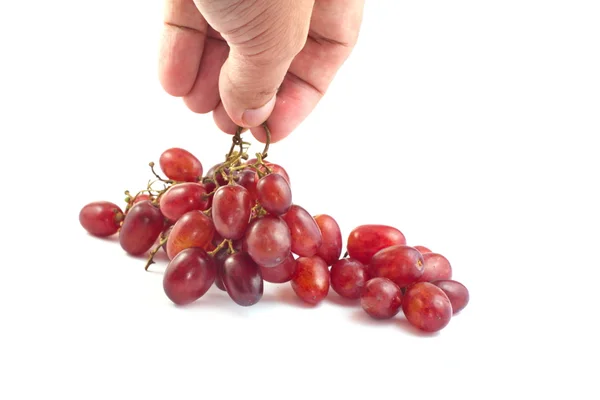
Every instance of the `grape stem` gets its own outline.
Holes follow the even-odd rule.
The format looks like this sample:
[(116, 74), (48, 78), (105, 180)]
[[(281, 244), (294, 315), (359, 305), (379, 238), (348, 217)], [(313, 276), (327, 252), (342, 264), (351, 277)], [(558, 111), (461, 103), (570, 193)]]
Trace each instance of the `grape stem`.
[(153, 264), (155, 263), (154, 258), (154, 257), (167, 242), (168, 240), (168, 235), (164, 236), (161, 236), (161, 238), (158, 245), (150, 252), (149, 257), (145, 266), (145, 270), (148, 271), (149, 267)]
[(222, 249), (226, 246), (228, 246), (229, 251), (232, 252), (233, 248), (232, 243), (232, 241), (228, 239), (224, 239), (215, 249), (207, 253), (211, 256), (214, 256)]
[(169, 184), (171, 184), (176, 183), (172, 180), (166, 180), (156, 173), (155, 169), (154, 168), (155, 164), (154, 162), (150, 162), (149, 165), (154, 176), (160, 181)]

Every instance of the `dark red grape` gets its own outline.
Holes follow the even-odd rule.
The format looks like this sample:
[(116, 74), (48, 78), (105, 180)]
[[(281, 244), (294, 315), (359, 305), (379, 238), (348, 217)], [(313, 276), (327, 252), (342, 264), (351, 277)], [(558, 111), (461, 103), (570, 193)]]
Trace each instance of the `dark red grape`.
[(363, 288), (368, 280), (368, 276), (366, 266), (357, 260), (350, 258), (345, 258), (339, 260), (332, 265), (330, 273), (331, 279), (331, 288), (342, 297), (350, 299), (356, 299), (360, 298)]
[(229, 172), (229, 168), (224, 168), (220, 171), (217, 174), (217, 170), (223, 165), (223, 163), (219, 163), (210, 168), (206, 175), (211, 180), (215, 181), (221, 186), (227, 185), (228, 181), (223, 175), (221, 172), (225, 172), (226, 176)]
[(223, 265), (225, 260), (230, 254), (227, 248), (224, 248), (219, 251), (213, 256), (216, 268), (215, 285), (219, 290), (226, 291), (225, 287), (222, 280), (223, 269)]
[(402, 307), (407, 320), (414, 326), (421, 330), (428, 332), (435, 332), (440, 330), (447, 326), (451, 319), (452, 315), (452, 306), (448, 297), (441, 288), (427, 282), (419, 282), (408, 287), (404, 295)]
[(384, 225), (372, 225), (361, 225), (352, 230), (348, 238), (347, 249), (349, 255), (358, 260), (364, 264), (368, 264), (375, 253), (382, 249), (395, 245), (402, 245), (406, 244), (405, 236), (397, 229), (393, 227)]
[(161, 211), (165, 217), (174, 222), (178, 220), (181, 216), (190, 211), (197, 210), (206, 210), (208, 203), (206, 188), (202, 184), (198, 183), (186, 182), (187, 183), (176, 184), (170, 187), (160, 198), (160, 207)]
[(250, 306), (255, 304), (262, 298), (263, 292), (263, 279), (261, 275), (260, 267), (256, 264), (248, 254), (244, 252), (238, 252), (228, 256), (223, 263), (222, 276), (223, 283), (227, 292), (234, 302), (242, 306)]
[(417, 281), (423, 275), (424, 265), (423, 255), (417, 250), (412, 247), (404, 245), (397, 245), (386, 247), (375, 254), (368, 265), (367, 271), (370, 277), (384, 277), (389, 279), (402, 288)]
[(194, 247), (199, 247), (205, 249), (210, 248), (215, 230), (212, 220), (201, 211), (195, 210), (183, 215), (173, 226), (168, 238), (167, 245), (167, 255), (172, 260), (178, 253), (187, 248)]
[(238, 176), (237, 183), (247, 189), (250, 195), (252, 204), (256, 202), (258, 198), (257, 191), (257, 183), (258, 179), (255, 171), (251, 169), (245, 169), (240, 171)]
[(291, 246), (292, 252), (302, 257), (310, 257), (315, 255), (322, 243), (322, 235), (316, 222), (312, 216), (303, 208), (297, 205), (292, 205), (287, 213), (281, 216), (289, 228), (291, 235)]
[(451, 303), (454, 315), (464, 309), (467, 305), (470, 297), (468, 289), (461, 283), (457, 281), (448, 279), (446, 280), (438, 280), (431, 283), (443, 290), (448, 297)]
[(252, 222), (247, 229), (243, 247), (246, 247), (249, 254), (256, 263), (264, 267), (272, 267), (277, 265), (284, 261), (290, 253), (291, 247), (291, 236), (287, 225), (281, 218), (267, 215)]
[(160, 235), (164, 228), (164, 217), (158, 207), (154, 206), (150, 201), (143, 201), (133, 206), (125, 217), (120, 231), (119, 238), (121, 247), (128, 253), (132, 255), (140, 255), (148, 251), (154, 244)]
[(267, 212), (273, 215), (281, 215), (286, 213), (290, 209), (292, 202), (292, 193), (290, 187), (285, 178), (278, 174), (269, 174), (259, 180), (256, 186), (258, 201)]
[(428, 253), (422, 254), (424, 262), (424, 267), (422, 276), (417, 281), (424, 282), (431, 282), (437, 280), (447, 280), (452, 278), (452, 269), (450, 264), (448, 260), (443, 256), (439, 254), (430, 252)]
[(430, 249), (424, 246), (416, 245), (418, 246), (411, 246), (413, 247), (423, 254), (433, 252)]
[(361, 294), (361, 306), (370, 316), (376, 319), (388, 319), (393, 317), (398, 314), (402, 305), (402, 293), (399, 287), (390, 280), (386, 278), (378, 277), (368, 281), (364, 289)]
[(212, 208), (212, 217), (216, 231), (223, 237), (227, 239), (237, 240), (243, 237), (249, 223), (252, 206), (249, 192), (244, 187), (235, 184), (220, 187), (216, 192), (214, 196)]
[(177, 254), (169, 263), (165, 271), (163, 279), (163, 287), (166, 294), (171, 301), (178, 305), (185, 305), (194, 302), (203, 296), (209, 289), (215, 280), (216, 272), (216, 267), (213, 259), (203, 249), (195, 247), (186, 249)]
[(160, 168), (169, 179), (181, 182), (196, 182), (201, 175), (202, 177), (203, 169), (201, 162), (192, 154), (185, 149), (177, 148), (171, 148), (162, 153), (159, 160)]
[(317, 255), (321, 257), (330, 266), (340, 258), (343, 244), (343, 240), (340, 228), (338, 224), (333, 217), (325, 214), (314, 216), (314, 219), (318, 226), (322, 236), (322, 243), (317, 252)]
[(291, 281), (292, 288), (298, 297), (305, 302), (314, 305), (320, 303), (328, 295), (330, 284), (330, 277), (328, 267), (324, 260), (317, 256), (310, 257), (299, 257), (297, 260), (296, 270)]
[(106, 237), (116, 234), (124, 217), (123, 212), (119, 206), (111, 202), (103, 201), (98, 201), (87, 204), (83, 207), (79, 214), (79, 221), (83, 228), (92, 235), (99, 237)]
[(290, 281), (292, 278), (296, 269), (297, 262), (293, 255), (290, 253), (286, 259), (281, 263), (275, 266), (271, 267), (260, 267), (262, 276), (265, 281), (273, 283), (284, 283)]

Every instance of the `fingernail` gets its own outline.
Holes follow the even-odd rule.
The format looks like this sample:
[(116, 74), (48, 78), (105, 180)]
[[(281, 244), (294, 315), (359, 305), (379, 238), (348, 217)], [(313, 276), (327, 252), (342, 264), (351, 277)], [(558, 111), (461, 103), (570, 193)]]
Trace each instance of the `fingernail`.
[(255, 109), (249, 109), (244, 112), (242, 116), (242, 120), (244, 124), (244, 127), (255, 127), (260, 125), (267, 120), (273, 110), (275, 104), (276, 96), (273, 96), (267, 103), (259, 108)]

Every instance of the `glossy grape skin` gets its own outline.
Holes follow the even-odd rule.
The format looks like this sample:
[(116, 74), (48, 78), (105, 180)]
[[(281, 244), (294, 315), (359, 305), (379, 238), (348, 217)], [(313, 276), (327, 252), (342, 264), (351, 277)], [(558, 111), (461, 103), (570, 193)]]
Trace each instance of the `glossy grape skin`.
[(273, 215), (281, 215), (286, 213), (290, 208), (292, 204), (292, 194), (291, 189), (285, 178), (278, 174), (270, 174), (261, 178), (257, 183), (256, 188), (258, 201), (267, 212)]
[(291, 234), (291, 248), (292, 252), (301, 257), (310, 257), (315, 256), (322, 243), (322, 235), (316, 222), (312, 216), (303, 208), (297, 205), (292, 205), (287, 213), (281, 217), (286, 222)]
[(119, 229), (124, 216), (121, 208), (112, 202), (102, 201), (98, 201), (87, 204), (83, 207), (79, 214), (79, 219), (80, 223), (85, 230), (93, 236), (102, 237), (106, 237), (114, 235)]
[(403, 299), (401, 289), (390, 280), (386, 278), (379, 277), (369, 280), (366, 284), (360, 296), (361, 302), (361, 306), (365, 312), (375, 319), (388, 319), (397, 315), (401, 308)]
[(296, 269), (291, 282), (292, 287), (297, 296), (303, 301), (312, 305), (316, 305), (326, 298), (328, 294), (330, 286), (330, 275), (328, 267), (324, 260), (317, 256), (310, 257), (298, 257), (297, 262)]
[(154, 244), (160, 235), (164, 228), (164, 218), (160, 210), (149, 201), (143, 201), (133, 206), (126, 215), (119, 234), (119, 239), (121, 247), (128, 253), (132, 255), (140, 255), (148, 251)]
[(196, 182), (203, 172), (203, 167), (200, 161), (192, 154), (185, 149), (177, 148), (171, 148), (162, 153), (159, 160), (160, 168), (169, 179), (180, 182)]
[(266, 267), (260, 266), (263, 279), (265, 281), (273, 283), (282, 283), (289, 282), (292, 278), (296, 270), (297, 262), (292, 253), (290, 253), (286, 259), (281, 263), (275, 266), (271, 267)]
[(369, 279), (366, 266), (357, 260), (350, 258), (345, 258), (339, 260), (332, 265), (330, 272), (331, 280), (330, 284), (332, 289), (341, 296), (348, 299), (357, 299), (361, 297), (361, 292)]
[(428, 282), (419, 282), (408, 287), (404, 295), (402, 308), (406, 317), (410, 324), (423, 331), (428, 332), (437, 332), (447, 326), (451, 319), (453, 310), (449, 299), (442, 289)]
[(428, 248), (424, 246), (418, 245), (416, 246), (411, 246), (413, 247), (423, 254), (427, 253), (431, 253), (432, 251)]
[(223, 263), (222, 274), (222, 280), (228, 294), (234, 302), (241, 306), (250, 306), (256, 304), (262, 298), (264, 285), (262, 275), (259, 267), (246, 252), (238, 252), (228, 256)]
[(431, 283), (443, 290), (449, 299), (452, 306), (453, 314), (456, 314), (465, 308), (469, 302), (470, 297), (468, 289), (461, 283), (455, 280), (446, 279), (448, 280), (438, 280)]
[(241, 239), (244, 235), (248, 226), (252, 207), (250, 194), (245, 188), (236, 184), (219, 187), (214, 195), (212, 209), (212, 217), (216, 231), (224, 238), (234, 240)]
[(174, 303), (178, 305), (185, 305), (194, 302), (203, 296), (209, 289), (215, 280), (216, 272), (216, 268), (214, 260), (201, 248), (194, 247), (186, 249), (177, 254), (169, 263), (165, 271), (163, 279), (163, 288), (168, 298)]
[(340, 228), (338, 224), (333, 217), (325, 214), (321, 214), (314, 217), (314, 219), (318, 226), (322, 236), (322, 243), (317, 251), (317, 255), (319, 256), (330, 266), (340, 259), (343, 244), (343, 240)]
[(164, 216), (173, 222), (177, 221), (181, 216), (190, 211), (197, 210), (203, 210), (207, 208), (208, 201), (206, 189), (202, 184), (198, 183), (186, 182), (187, 183), (176, 184), (170, 187), (160, 198), (160, 209)]
[(395, 245), (402, 245), (406, 244), (406, 239), (402, 232), (395, 228), (390, 226), (371, 224), (369, 225), (361, 225), (352, 230), (348, 238), (347, 249), (349, 256), (358, 260), (364, 264), (368, 264), (375, 253), (382, 249)]
[(424, 267), (422, 276), (417, 280), (420, 282), (430, 282), (438, 280), (448, 280), (452, 278), (452, 268), (450, 263), (447, 258), (440, 254), (430, 252), (428, 253), (422, 254), (424, 262)]
[(245, 188), (249, 193), (253, 204), (256, 202), (258, 197), (257, 192), (257, 185), (258, 179), (257, 175), (255, 171), (251, 169), (245, 169), (240, 171), (237, 177), (237, 183)]
[(422, 276), (424, 268), (424, 259), (420, 252), (412, 247), (404, 245), (396, 245), (394, 246), (386, 247), (375, 254), (368, 265), (367, 271), (370, 277), (384, 277), (389, 279), (401, 288), (405, 287), (417, 281)]
[(281, 263), (286, 259), (291, 250), (291, 237), (289, 229), (285, 222), (281, 218), (268, 215), (251, 222), (246, 232), (242, 247), (245, 248), (256, 263), (264, 267), (272, 267)]
[(187, 248), (194, 247), (199, 247), (206, 250), (210, 248), (215, 231), (214, 225), (211, 219), (202, 212), (197, 210), (193, 210), (183, 215), (173, 226), (167, 241), (167, 254), (169, 259), (173, 259), (178, 253)]
[(225, 287), (222, 280), (223, 269), (223, 265), (226, 258), (230, 255), (227, 249), (225, 248), (217, 252), (213, 257), (215, 263), (216, 269), (216, 274), (214, 283), (217, 288), (223, 291), (226, 291)]

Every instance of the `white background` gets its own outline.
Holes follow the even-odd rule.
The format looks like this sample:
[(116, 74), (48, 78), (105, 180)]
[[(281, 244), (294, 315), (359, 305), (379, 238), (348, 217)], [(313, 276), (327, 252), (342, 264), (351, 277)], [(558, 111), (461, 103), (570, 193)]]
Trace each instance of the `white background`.
[(157, 78), (157, 52), (161, 21), (160, 1), (108, 0), (100, 2), (63, 1), (3, 2), (0, 6), (0, 161), (2, 169), (2, 249), (0, 285), (0, 398), (124, 399), (243, 398), (283, 399), (412, 398), (547, 398), (548, 394), (580, 399), (598, 398), (598, 305), (599, 236), (600, 9), (597, 1), (368, 1), (359, 45), (314, 113), (287, 139), (271, 147), (271, 160), (285, 165), (291, 177), (295, 202), (315, 213), (328, 213), (338, 220), (345, 235), (362, 223), (384, 223), (401, 228), (412, 245), (423, 244), (449, 257), (457, 278), (471, 289), (471, 304), (436, 336), (418, 335), (398, 319), (375, 324), (357, 307), (340, 305), (335, 294), (317, 308), (302, 307), (286, 286), (268, 285), (262, 302), (251, 308), (239, 308), (215, 288), (195, 305), (183, 309), (172, 306), (162, 291), (162, 263), (151, 272), (143, 271), (143, 261), (126, 256), (116, 242), (90, 238), (78, 224), (78, 211), (87, 202), (98, 200), (122, 201), (124, 189), (140, 189), (150, 177), (146, 164), (167, 148), (180, 145), (197, 154), (207, 169), (222, 158), (230, 139), (218, 131), (210, 115), (195, 115), (162, 91)]

